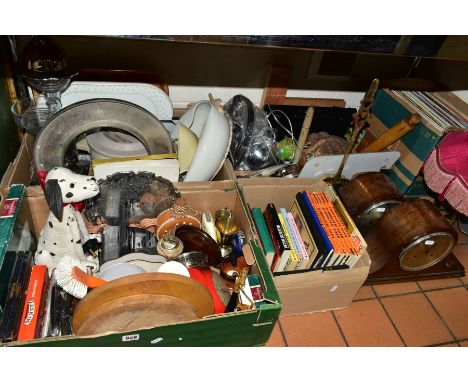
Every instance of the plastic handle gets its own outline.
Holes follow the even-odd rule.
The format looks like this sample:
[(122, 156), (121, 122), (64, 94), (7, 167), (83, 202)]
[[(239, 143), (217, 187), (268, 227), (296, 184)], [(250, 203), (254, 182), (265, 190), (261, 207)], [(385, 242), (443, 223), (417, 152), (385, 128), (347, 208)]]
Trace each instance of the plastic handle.
[(72, 274), (73, 278), (90, 288), (95, 288), (105, 284), (108, 281), (93, 276), (88, 274), (80, 269), (80, 268), (75, 266), (72, 270)]

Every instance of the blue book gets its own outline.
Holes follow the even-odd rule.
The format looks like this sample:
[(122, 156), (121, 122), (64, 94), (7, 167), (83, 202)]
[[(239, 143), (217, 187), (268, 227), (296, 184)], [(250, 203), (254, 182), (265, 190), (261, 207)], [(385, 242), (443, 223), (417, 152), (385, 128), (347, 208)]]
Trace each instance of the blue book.
[(304, 192), (299, 193), (300, 200), (298, 200), (300, 205), (306, 219), (309, 220), (309, 225), (311, 229), (318, 247), (319, 251), (317, 256), (312, 264), (311, 269), (325, 268), (327, 266), (330, 259), (333, 254), (333, 247), (321, 224), (309, 199), (307, 196), (306, 192), (302, 191)]

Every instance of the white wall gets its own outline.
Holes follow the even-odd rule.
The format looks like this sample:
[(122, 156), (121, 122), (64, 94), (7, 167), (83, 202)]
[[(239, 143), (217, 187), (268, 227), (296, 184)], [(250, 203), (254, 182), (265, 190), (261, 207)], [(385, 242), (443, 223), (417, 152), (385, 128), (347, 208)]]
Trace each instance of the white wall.
[[(224, 103), (237, 94), (241, 94), (247, 97), (254, 103), (258, 105), (260, 103), (263, 91), (263, 88), (238, 88), (216, 87), (202, 87), (180, 86), (169, 86), (169, 94), (175, 108), (185, 108), (187, 104), (202, 100), (208, 100), (208, 93), (211, 92), (214, 98), (220, 98)], [(288, 97), (324, 98), (335, 99), (344, 99), (347, 107), (351, 107), (358, 108), (360, 101), (364, 96), (364, 92), (336, 91), (310, 90), (303, 90), (290, 89), (286, 92)], [(468, 90), (452, 91), (464, 101), (468, 103)]]
[(459, 91), (453, 91), (454, 95), (455, 94), (465, 102), (468, 103), (468, 90), (461, 90)]
[[(208, 93), (212, 93), (214, 98), (220, 98), (224, 103), (237, 94), (241, 94), (247, 97), (254, 103), (258, 105), (260, 103), (263, 91), (263, 88), (238, 88), (216, 87), (201, 87), (179, 86), (169, 86), (169, 94), (175, 108), (181, 108), (186, 107), (188, 103), (208, 99)], [(344, 99), (347, 107), (358, 107), (360, 101), (364, 95), (364, 92), (325, 91), (315, 90), (298, 90), (290, 89), (287, 93), (288, 97), (326, 98), (337, 99)]]

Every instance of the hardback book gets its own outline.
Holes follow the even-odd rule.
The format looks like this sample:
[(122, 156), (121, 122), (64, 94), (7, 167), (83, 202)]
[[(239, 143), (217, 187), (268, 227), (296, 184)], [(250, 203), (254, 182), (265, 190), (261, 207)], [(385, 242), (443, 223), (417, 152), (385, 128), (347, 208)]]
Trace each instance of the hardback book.
[(270, 220), (273, 231), (273, 241), (277, 244), (279, 251), (280, 257), (278, 261), (277, 260), (273, 269), (274, 272), (283, 272), (290, 255), (291, 249), (288, 243), (284, 232), (278, 217), (277, 211), (273, 203), (269, 203), (266, 208), (264, 212), (264, 216), (266, 221)]
[(304, 269), (305, 266), (308, 259), (308, 257), (306, 253), (307, 258), (304, 258), (302, 249), (299, 244), (299, 240), (298, 235), (295, 231), (295, 229), (297, 230), (296, 224), (295, 224), (293, 219), (289, 215), (285, 208), (280, 208), (280, 212), (284, 222), (287, 228), (293, 249), (298, 258), (298, 261), (295, 270)]
[(297, 269), (303, 270), (304, 269), (308, 269), (307, 266), (309, 261), (309, 257), (307, 252), (302, 238), (299, 232), (297, 225), (291, 212), (288, 212), (287, 215), (293, 231), (294, 232), (294, 236), (297, 242), (300, 257), (302, 259)]
[(288, 261), (287, 262), (284, 269), (287, 272), (294, 271), (299, 263), (299, 257), (295, 250), (289, 231), (289, 228), (282, 214), (278, 212), (278, 217), (286, 237), (286, 239), (291, 250)]
[(304, 191), (295, 196), (298, 199), (299, 205), (314, 236), (315, 241), (319, 250), (318, 254), (312, 264), (312, 269), (316, 269), (325, 268), (328, 264), (330, 258), (333, 254), (333, 247), (322, 226), (305, 192)]
[[(5, 342), (14, 341), (17, 339), (23, 307), (33, 262), (33, 254), (29, 251), (21, 251), (16, 254), (16, 258), (12, 274), (10, 279), (7, 297), (5, 304), (5, 308), (0, 327), (0, 342)], [(14, 253), (9, 252), (5, 253), (10, 256), (14, 256)]]
[(308, 198), (326, 234), (333, 246), (334, 254), (329, 262), (328, 266), (341, 266), (345, 265), (349, 266), (359, 254), (358, 250), (347, 229), (344, 223), (338, 214), (328, 195), (324, 192), (306, 192)]
[(268, 266), (271, 267), (276, 253), (265, 219), (260, 208), (252, 208), (251, 211), (254, 222), (258, 232), (259, 236), (264, 252)]
[(276, 240), (276, 236), (275, 232), (274, 225), (270, 218), (267, 214), (264, 213), (264, 218), (275, 250), (275, 255), (274, 255), (272, 263), (270, 267), (271, 272), (275, 272), (274, 271), (279, 265), (279, 263), (281, 259), (281, 254), (280, 249)]
[(311, 230), (308, 225), (301, 209), (299, 206), (297, 198), (295, 199), (290, 209), (290, 213), (291, 213), (298, 230), (307, 254), (308, 256), (308, 261), (304, 268), (305, 269), (310, 269), (315, 258), (318, 254), (318, 248)]

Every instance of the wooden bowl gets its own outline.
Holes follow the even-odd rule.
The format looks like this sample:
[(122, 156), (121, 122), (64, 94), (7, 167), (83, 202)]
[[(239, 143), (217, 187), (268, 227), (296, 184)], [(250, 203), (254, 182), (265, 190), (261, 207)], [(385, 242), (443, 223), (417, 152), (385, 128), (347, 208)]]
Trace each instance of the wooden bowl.
[(214, 313), (214, 305), (210, 292), (203, 284), (188, 277), (173, 274), (159, 273), (146, 273), (120, 278), (112, 281), (91, 291), (78, 303), (74, 312), (72, 323), (74, 333), (79, 336), (103, 334), (109, 332), (122, 332), (183, 322), (199, 319)]

